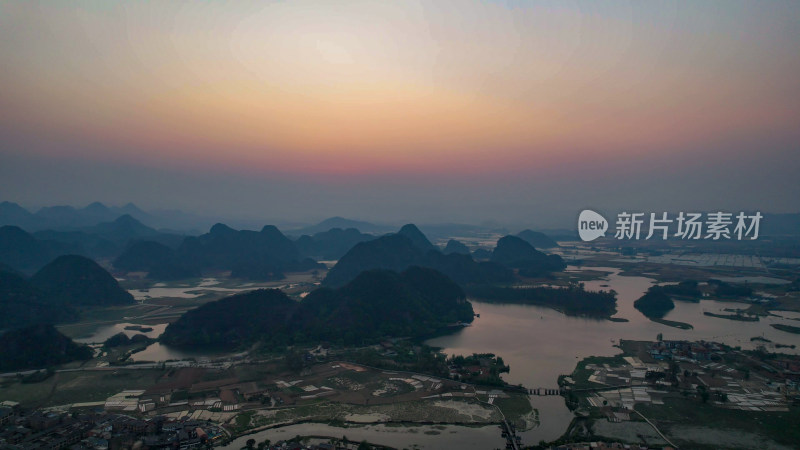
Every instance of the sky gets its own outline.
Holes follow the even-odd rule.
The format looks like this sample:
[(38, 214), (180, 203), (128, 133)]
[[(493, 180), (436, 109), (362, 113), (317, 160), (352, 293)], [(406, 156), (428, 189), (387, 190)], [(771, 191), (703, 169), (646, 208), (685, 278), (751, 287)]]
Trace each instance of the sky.
[(196, 213), (236, 217), (313, 221), (334, 215), (387, 222), (522, 223), (544, 228), (570, 225), (582, 208), (649, 211), (720, 210), (800, 211), (800, 2), (670, 2), (482, 1), (379, 2), (371, 1), (0, 1), (0, 198), (31, 207), (58, 204), (84, 205), (96, 200), (119, 205), (132, 201), (144, 209), (174, 208)]

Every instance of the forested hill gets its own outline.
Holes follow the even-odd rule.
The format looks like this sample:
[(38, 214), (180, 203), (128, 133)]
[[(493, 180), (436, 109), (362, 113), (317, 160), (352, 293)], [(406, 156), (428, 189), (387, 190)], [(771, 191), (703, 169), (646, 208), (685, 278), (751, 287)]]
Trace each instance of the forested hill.
[(454, 240), (449, 241), (444, 252), (438, 250), (416, 226), (409, 224), (402, 227), (399, 232), (357, 244), (345, 254), (328, 273), (323, 283), (325, 286), (336, 287), (347, 283), (363, 271), (378, 268), (399, 271), (411, 266), (429, 267), (441, 272), (461, 286), (511, 283), (516, 280), (515, 271), (522, 277), (540, 277), (564, 269), (566, 265), (560, 256), (546, 254), (537, 250), (524, 239), (514, 236), (505, 236), (498, 240), (496, 248), (488, 255), (492, 261), (475, 261), (464, 244)]
[(31, 284), (45, 293), (53, 301), (67, 306), (80, 305), (110, 305), (131, 304), (135, 302), (131, 294), (121, 287), (115, 278), (91, 259), (77, 255), (64, 255), (58, 257), (38, 271), (31, 279)]
[(295, 302), (278, 290), (258, 290), (236, 295), (212, 302), (188, 312), (177, 321), (168, 326), (161, 338), (162, 342), (177, 346), (214, 346), (230, 348), (240, 347), (259, 341), (270, 347), (278, 347), (300, 342), (315, 342), (323, 340), (344, 344), (361, 344), (372, 343), (387, 337), (422, 336), (459, 321), (468, 323), (473, 317), (473, 310), (460, 287), (441, 273), (431, 269), (412, 267), (401, 273), (385, 270), (366, 271), (344, 286), (337, 289), (322, 288), (311, 293), (301, 302)]
[(38, 324), (0, 334), (0, 347), (2, 351), (2, 358), (0, 358), (0, 371), (8, 371), (45, 368), (77, 360), (87, 360), (91, 358), (93, 353), (89, 347), (75, 343), (69, 338), (60, 333), (51, 325)]
[(571, 316), (581, 316), (602, 319), (608, 319), (616, 313), (616, 293), (612, 291), (586, 291), (582, 284), (558, 288), (541, 286), (533, 287), (472, 286), (467, 290), (470, 298), (490, 303), (512, 303), (547, 306)]
[(115, 268), (131, 271), (146, 271), (153, 279), (170, 279), (197, 276), (204, 270), (230, 270), (233, 277), (238, 278), (265, 280), (283, 279), (283, 272), (312, 270), (325, 267), (311, 259), (302, 257), (295, 244), (272, 225), (264, 226), (261, 231), (235, 230), (223, 224), (216, 224), (205, 234), (195, 237), (186, 237), (177, 249), (172, 249), (154, 242), (146, 242), (132, 243), (114, 262)]
[(337, 260), (343, 256), (349, 250), (358, 243), (374, 239), (374, 235), (362, 233), (357, 229), (353, 228), (344, 229), (338, 228), (333, 228), (323, 232), (316, 233), (312, 236), (308, 235), (302, 235), (294, 242), (303, 257), (310, 257), (319, 260)]
[(36, 323), (57, 323), (78, 318), (76, 310), (68, 306), (59, 304), (52, 299), (45, 293), (38, 289), (20, 275), (0, 269), (0, 330), (23, 326)]
[(526, 229), (517, 234), (516, 236), (526, 241), (534, 247), (538, 249), (544, 248), (548, 248), (559, 247), (558, 243), (556, 242), (548, 236), (542, 233)]
[(345, 254), (329, 272), (323, 284), (332, 287), (342, 286), (364, 271), (374, 269), (385, 269), (401, 271), (411, 266), (418, 266), (431, 268), (441, 272), (460, 285), (509, 282), (514, 280), (514, 274), (507, 268), (491, 262), (475, 262), (470, 255), (454, 253), (446, 254), (418, 245), (404, 234), (399, 233), (380, 237), (376, 239), (358, 244)]
[(496, 247), (493, 251), (491, 257), (491, 261), (512, 268), (517, 268), (519, 274), (525, 276), (536, 277), (544, 275), (550, 272), (559, 271), (564, 269), (566, 265), (560, 256), (553, 254), (549, 255), (537, 250), (530, 244), (522, 238), (508, 235), (498, 240)]
[(63, 255), (47, 264), (28, 280), (18, 273), (0, 269), (0, 330), (15, 328), (33, 324), (50, 324), (67, 322), (78, 318), (78, 308), (86, 307), (133, 304), (135, 301), (131, 294), (121, 287), (115, 278), (91, 259), (76, 255)]

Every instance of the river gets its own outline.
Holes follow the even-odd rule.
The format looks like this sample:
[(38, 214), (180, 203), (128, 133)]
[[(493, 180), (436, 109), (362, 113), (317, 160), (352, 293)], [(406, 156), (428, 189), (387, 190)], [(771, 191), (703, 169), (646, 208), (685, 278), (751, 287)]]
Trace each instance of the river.
[(254, 439), (259, 442), (269, 439), (272, 443), (293, 438), (298, 435), (303, 436), (323, 436), (339, 438), (346, 436), (349, 441), (359, 442), (365, 440), (372, 443), (380, 443), (398, 448), (432, 449), (453, 448), (468, 450), (483, 450), (502, 447), (501, 431), (497, 425), (470, 427), (453, 425), (439, 426), (430, 425), (412, 426), (389, 426), (382, 424), (367, 425), (344, 428), (314, 423), (304, 423), (265, 430), (238, 438), (223, 448), (228, 448), (238, 450), (245, 446), (247, 440)]
[[(473, 308), (480, 316), (471, 325), (454, 334), (429, 340), (428, 345), (440, 347), (448, 354), (495, 353), (511, 366), (511, 372), (503, 377), (508, 382), (514, 384), (520, 383), (529, 388), (556, 388), (558, 375), (571, 373), (578, 361), (586, 356), (611, 356), (621, 352), (614, 345), (621, 340), (655, 340), (661, 332), (664, 339), (711, 340), (745, 348), (754, 348), (760, 342), (750, 342), (751, 337), (762, 336), (779, 343), (800, 345), (800, 336), (773, 329), (769, 323), (798, 324), (793, 319), (773, 317), (763, 318), (758, 322), (743, 322), (705, 316), (702, 311), (718, 312), (725, 307), (743, 307), (742, 303), (723, 302), (703, 300), (699, 303), (675, 302), (675, 309), (666, 315), (665, 319), (690, 323), (695, 329), (683, 330), (650, 321), (634, 308), (633, 303), (656, 281), (645, 277), (619, 275), (620, 268), (590, 268), (609, 272), (607, 278), (585, 282), (587, 290), (617, 290), (617, 313), (615, 317), (628, 319), (628, 322), (615, 322), (566, 316), (550, 308), (526, 305), (484, 303), (472, 300)], [(565, 431), (572, 418), (561, 397), (543, 397), (531, 396), (532, 405), (540, 411), (540, 426), (522, 434), (524, 443), (529, 444), (556, 439)], [(782, 349), (782, 351), (796, 353), (798, 349)]]

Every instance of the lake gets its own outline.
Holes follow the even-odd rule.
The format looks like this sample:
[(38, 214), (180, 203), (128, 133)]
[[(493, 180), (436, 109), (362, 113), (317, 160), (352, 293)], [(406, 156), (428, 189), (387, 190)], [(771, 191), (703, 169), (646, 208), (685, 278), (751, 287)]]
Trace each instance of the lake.
[[(529, 305), (491, 304), (472, 300), (473, 308), (480, 316), (473, 323), (454, 334), (429, 340), (428, 345), (440, 347), (448, 354), (496, 353), (511, 367), (511, 372), (502, 377), (511, 384), (520, 383), (529, 388), (556, 388), (558, 375), (571, 373), (578, 361), (586, 356), (611, 356), (621, 352), (614, 345), (621, 340), (655, 340), (661, 332), (664, 339), (710, 340), (751, 349), (760, 343), (750, 341), (751, 337), (762, 336), (779, 343), (800, 345), (800, 336), (773, 329), (769, 323), (798, 324), (794, 319), (775, 317), (762, 318), (760, 322), (743, 322), (705, 316), (704, 311), (717, 312), (726, 307), (744, 307), (742, 303), (723, 302), (704, 300), (699, 303), (675, 302), (676, 307), (664, 318), (693, 324), (694, 330), (683, 330), (650, 321), (633, 307), (633, 303), (655, 282), (652, 278), (620, 276), (618, 268), (597, 268), (590, 269), (611, 272), (605, 279), (585, 282), (587, 290), (614, 290), (618, 292), (616, 317), (628, 319), (630, 322), (614, 322), (566, 316), (549, 308)], [(523, 434), (523, 442), (529, 444), (556, 439), (565, 431), (572, 417), (561, 397), (534, 397), (530, 398), (534, 407), (539, 409), (541, 426)], [(786, 352), (796, 353), (798, 349), (781, 349)]]
[(284, 289), (290, 286), (283, 282), (245, 283), (230, 287), (218, 286), (223, 283), (215, 278), (204, 278), (200, 282), (193, 284), (182, 284), (170, 286), (165, 283), (156, 283), (152, 286), (148, 288), (136, 289), (129, 290), (136, 300), (141, 301), (145, 301), (152, 298), (196, 298), (209, 293), (216, 293), (233, 294), (248, 290), (264, 288), (277, 288)]
[[(103, 326), (94, 331), (91, 336), (84, 338), (73, 339), (77, 342), (86, 343), (103, 343), (109, 338), (119, 333), (123, 333), (132, 338), (135, 334), (142, 334), (152, 338), (156, 338), (162, 334), (166, 328), (168, 324), (164, 323), (151, 325), (143, 325), (124, 322), (107, 326)], [(128, 331), (124, 328), (129, 326), (151, 328), (153, 330), (144, 332), (132, 329)]]

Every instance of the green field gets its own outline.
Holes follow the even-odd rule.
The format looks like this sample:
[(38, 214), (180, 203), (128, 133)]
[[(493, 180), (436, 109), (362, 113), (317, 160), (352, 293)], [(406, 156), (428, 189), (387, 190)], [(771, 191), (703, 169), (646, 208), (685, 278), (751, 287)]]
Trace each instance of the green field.
[(594, 371), (585, 367), (589, 364), (600, 365), (607, 364), (613, 367), (624, 365), (626, 363), (622, 355), (617, 355), (610, 357), (601, 357), (593, 356), (587, 357), (580, 361), (572, 372), (571, 376), (574, 382), (573, 389), (585, 389), (603, 386), (602, 384), (591, 382), (588, 379)]
[(14, 379), (4, 381), (0, 386), (0, 400), (10, 400), (19, 402), (26, 406), (42, 407), (87, 402), (101, 401), (124, 390), (131, 389), (146, 389), (156, 382), (163, 374), (163, 370), (151, 369), (135, 370), (80, 371), (72, 372), (60, 372), (40, 383), (26, 384)]
[(519, 394), (509, 394), (508, 398), (499, 397), (494, 400), (494, 404), (500, 409), (508, 420), (513, 421), (533, 411), (530, 401), (526, 396)]
[[(678, 397), (666, 397), (664, 405), (637, 404), (635, 408), (649, 419), (655, 422), (660, 429), (664, 427), (668, 432), (670, 424), (678, 424), (697, 425), (714, 429), (725, 429), (736, 430), (753, 433), (768, 437), (780, 443), (795, 447), (800, 440), (800, 408), (794, 407), (790, 408), (789, 412), (758, 412), (727, 409), (699, 402), (695, 400)], [(674, 438), (680, 439), (678, 435)]]

